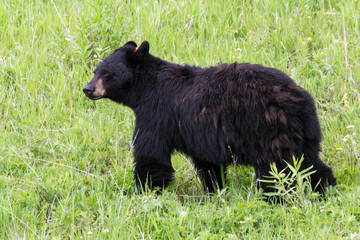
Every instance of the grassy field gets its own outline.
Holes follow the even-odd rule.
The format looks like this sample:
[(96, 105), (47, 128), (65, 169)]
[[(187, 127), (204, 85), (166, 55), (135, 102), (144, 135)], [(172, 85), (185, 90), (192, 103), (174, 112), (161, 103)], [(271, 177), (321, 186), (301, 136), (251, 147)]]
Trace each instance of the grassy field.
[[(359, 24), (360, 1), (319, 0), (279, 1), (191, 0), (173, 1), (115, 1), (111, 0), (83, 1), (72, 0), (56, 1), (19, 1), (1, 0), (0, 19), (0, 239), (360, 239), (360, 28)], [(140, 195), (134, 194), (131, 144), (134, 116), (131, 110), (108, 100), (92, 101), (83, 96), (82, 88), (92, 77), (92, 71), (103, 58), (129, 40), (149, 40), (151, 53), (164, 59), (181, 64), (206, 66), (237, 61), (256, 63), (278, 68), (288, 74), (314, 96), (323, 132), (322, 160), (333, 168), (339, 187), (329, 190), (326, 202), (314, 194), (298, 191), (296, 195), (285, 196), (289, 201), (281, 206), (265, 203), (255, 187), (253, 168), (241, 166), (229, 169), (229, 182), (226, 189), (210, 197), (203, 192), (189, 158), (180, 153), (174, 154), (172, 160), (176, 170), (176, 181), (159, 196), (150, 192)]]

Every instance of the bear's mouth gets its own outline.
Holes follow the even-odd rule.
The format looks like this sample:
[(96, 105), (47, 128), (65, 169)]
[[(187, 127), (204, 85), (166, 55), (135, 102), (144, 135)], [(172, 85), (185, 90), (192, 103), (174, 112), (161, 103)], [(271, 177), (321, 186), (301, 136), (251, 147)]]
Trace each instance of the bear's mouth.
[(92, 100), (97, 100), (102, 98), (104, 96), (98, 95), (100, 96), (87, 96)]
[(92, 100), (97, 100), (103, 98), (104, 94), (93, 94), (95, 93), (90, 91), (84, 90), (85, 96), (91, 99)]

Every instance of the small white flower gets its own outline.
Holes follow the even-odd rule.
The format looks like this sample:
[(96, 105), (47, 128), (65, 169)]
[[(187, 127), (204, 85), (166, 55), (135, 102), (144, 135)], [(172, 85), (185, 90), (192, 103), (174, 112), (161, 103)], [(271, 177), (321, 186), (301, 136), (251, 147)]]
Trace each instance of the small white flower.
[(354, 125), (351, 125), (347, 126), (347, 128), (348, 130), (354, 128)]
[(94, 233), (90, 231), (86, 234), (91, 235)]
[(109, 231), (109, 229), (104, 229), (103, 232), (108, 233)]
[(345, 143), (347, 140), (350, 136), (351, 135), (347, 135), (342, 139)]

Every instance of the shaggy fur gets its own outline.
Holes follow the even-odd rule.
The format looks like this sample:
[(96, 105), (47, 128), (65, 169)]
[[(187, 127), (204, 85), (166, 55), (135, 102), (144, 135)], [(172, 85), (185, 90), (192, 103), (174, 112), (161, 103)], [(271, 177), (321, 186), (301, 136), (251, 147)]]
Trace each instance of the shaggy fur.
[[(318, 190), (336, 183), (332, 170), (319, 159), (321, 132), (313, 100), (309, 93), (298, 85), (286, 74), (276, 69), (245, 63), (227, 64), (206, 68), (179, 65), (167, 62), (149, 54), (149, 44), (145, 40), (138, 49), (134, 42), (129, 42), (106, 58), (94, 71), (95, 76), (84, 89), (85, 95), (92, 99), (107, 98), (132, 108), (136, 116), (136, 124), (134, 136), (135, 179), (137, 186), (164, 187), (172, 180), (174, 172), (171, 163), (171, 154), (176, 150), (183, 152), (191, 157), (207, 191), (214, 192), (217, 186), (222, 189), (227, 166), (234, 162), (253, 165), (257, 178), (261, 179), (269, 175), (270, 163), (275, 162), (279, 170), (286, 166), (285, 161), (291, 162), (292, 156), (299, 158), (304, 155), (303, 169), (312, 165), (317, 172), (310, 177), (313, 187), (320, 182)], [(272, 191), (265, 182), (259, 182), (264, 191)]]

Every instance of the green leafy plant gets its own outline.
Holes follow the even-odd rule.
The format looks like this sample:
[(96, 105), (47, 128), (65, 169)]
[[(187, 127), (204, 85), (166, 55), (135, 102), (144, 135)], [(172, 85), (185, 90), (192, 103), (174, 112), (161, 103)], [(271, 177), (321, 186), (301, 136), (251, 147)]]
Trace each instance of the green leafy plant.
[(266, 177), (270, 179), (263, 179), (258, 181), (273, 184), (271, 187), (276, 191), (264, 193), (265, 196), (269, 197), (269, 199), (275, 201), (279, 201), (282, 203), (287, 203), (293, 206), (298, 206), (302, 208), (306, 208), (308, 200), (312, 199), (317, 194), (312, 193), (312, 189), (310, 179), (310, 175), (316, 172), (316, 170), (311, 172), (312, 166), (305, 169), (301, 169), (301, 164), (304, 159), (303, 155), (300, 159), (293, 157), (292, 160), (292, 165), (286, 161), (287, 167), (278, 172), (278, 170), (275, 163), (271, 164), (270, 176)]

